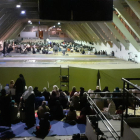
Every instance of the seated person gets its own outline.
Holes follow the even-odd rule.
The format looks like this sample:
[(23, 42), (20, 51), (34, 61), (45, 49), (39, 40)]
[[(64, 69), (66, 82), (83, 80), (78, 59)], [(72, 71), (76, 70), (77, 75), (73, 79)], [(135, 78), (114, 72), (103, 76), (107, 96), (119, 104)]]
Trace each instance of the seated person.
[(39, 124), (41, 126), (37, 126), (36, 128), (37, 132), (36, 130), (36, 135), (40, 137), (45, 137), (49, 132), (51, 128), (50, 121), (49, 122), (49, 117), (50, 113), (46, 112), (45, 112), (43, 116), (45, 117), (41, 118)]
[(97, 106), (100, 110), (103, 110), (104, 106), (104, 100), (102, 100), (102, 97), (99, 95), (101, 94), (97, 94), (96, 93), (95, 98), (101, 98), (101, 99), (94, 99), (94, 101)]
[(106, 100), (108, 101), (108, 108), (104, 108), (104, 113), (107, 114), (111, 115), (115, 115), (116, 107), (114, 102), (112, 102), (114, 101), (110, 99)]
[(6, 92), (7, 95), (9, 92), (9, 84), (6, 84), (6, 86), (4, 88)]
[(81, 110), (80, 115), (77, 119), (77, 123), (82, 124), (86, 124), (86, 115), (94, 115), (95, 113), (94, 112), (91, 108), (89, 103), (87, 103), (85, 107)]
[(72, 95), (71, 101), (71, 105), (75, 107), (74, 108), (77, 110), (80, 110), (80, 101), (79, 94), (80, 93), (76, 92), (75, 92), (73, 97)]
[(66, 117), (66, 120), (76, 120), (77, 114), (76, 116), (76, 112), (73, 106), (70, 106), (70, 109)]
[(40, 119), (44, 117), (44, 113), (46, 112), (50, 112), (50, 111), (49, 107), (48, 107), (46, 102), (48, 101), (42, 101), (42, 105), (40, 106), (39, 106), (37, 114), (38, 114), (38, 118)]
[(59, 100), (61, 105), (62, 105), (63, 109), (66, 109), (67, 107), (68, 102), (68, 98), (65, 93), (61, 91), (60, 94)]
[(41, 94), (45, 97), (45, 101), (48, 101), (49, 103), (50, 97), (50, 92), (46, 90), (48, 89), (45, 87), (43, 89), (43, 93)]
[(58, 120), (62, 120), (64, 118), (63, 109), (63, 108), (60, 103), (59, 100), (56, 100), (55, 105), (51, 108), (50, 112), (53, 119)]
[(36, 97), (41, 97), (42, 95), (40, 91), (39, 92), (38, 87), (35, 87), (34, 89), (34, 93)]

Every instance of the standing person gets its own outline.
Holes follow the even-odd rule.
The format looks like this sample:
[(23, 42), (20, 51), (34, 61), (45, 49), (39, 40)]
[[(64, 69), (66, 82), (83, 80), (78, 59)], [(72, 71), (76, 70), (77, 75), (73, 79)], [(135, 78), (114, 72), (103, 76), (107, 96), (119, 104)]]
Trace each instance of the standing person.
[(5, 126), (11, 127), (11, 99), (9, 94), (6, 95), (6, 91), (7, 90), (3, 89), (1, 91), (0, 104), (1, 116), (2, 122), (1, 120), (0, 125)]
[(32, 127), (33, 125), (34, 127), (35, 121), (35, 107), (34, 109), (35, 103), (35, 96), (33, 91), (33, 87), (31, 86), (29, 86), (28, 90), (24, 92), (26, 93), (23, 94), (23, 98), (25, 102), (25, 122), (28, 128)]
[(76, 91), (76, 87), (74, 86), (73, 85), (72, 90), (70, 94), (70, 98), (73, 96)]
[(15, 99), (16, 97), (16, 101), (19, 105), (20, 99), (20, 98), (24, 92), (25, 90), (26, 83), (23, 75), (21, 74), (20, 74), (18, 79), (16, 81), (14, 87), (16, 90), (16, 95)]

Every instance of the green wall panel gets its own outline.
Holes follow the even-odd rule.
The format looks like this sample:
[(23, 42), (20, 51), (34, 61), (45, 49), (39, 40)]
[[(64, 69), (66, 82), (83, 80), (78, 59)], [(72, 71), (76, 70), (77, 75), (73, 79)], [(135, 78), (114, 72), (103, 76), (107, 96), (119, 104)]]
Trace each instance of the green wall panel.
[[(115, 87), (117, 87), (122, 88), (123, 86), (123, 80), (122, 82), (121, 78), (140, 78), (140, 69), (114, 69), (112, 70), (98, 70), (100, 71), (101, 81), (101, 87), (103, 90), (105, 86), (108, 86), (110, 91), (113, 91)], [(135, 84), (136, 84), (140, 85), (140, 81), (129, 81), (132, 82)]]
[(83, 68), (81, 68), (69, 67), (69, 77), (70, 75), (69, 79), (70, 83), (69, 84), (69, 88), (71, 92), (72, 86), (76, 86), (77, 91), (79, 91), (80, 87), (84, 87), (86, 91), (87, 90), (92, 89), (94, 90), (96, 88), (97, 78), (97, 74), (98, 70)]
[(34, 86), (32, 87), (38, 86), (39, 88), (39, 90), (42, 90), (45, 85), (48, 89), (48, 85), (47, 80), (49, 83), (49, 88), (50, 86), (49, 90), (52, 90), (52, 86), (54, 85), (58, 85), (59, 87), (60, 83), (60, 78), (59, 80), (60, 72), (60, 68), (58, 67), (59, 68), (54, 67), (50, 68), (17, 68), (11, 67), (13, 68), (8, 67), (8, 68), (3, 67), (1, 68), (0, 69), (0, 83), (3, 85), (7, 85), (5, 84), (10, 82), (10, 80), (15, 80), (15, 82), (18, 77), (20, 73), (23, 74), (26, 81), (26, 85), (29, 86)]

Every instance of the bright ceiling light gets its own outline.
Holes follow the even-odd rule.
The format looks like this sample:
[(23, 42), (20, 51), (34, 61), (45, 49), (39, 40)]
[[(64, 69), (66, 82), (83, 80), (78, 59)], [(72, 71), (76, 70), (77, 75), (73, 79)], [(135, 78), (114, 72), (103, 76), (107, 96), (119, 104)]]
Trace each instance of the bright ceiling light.
[(40, 29), (40, 31), (41, 31), (41, 30)]
[(21, 11), (21, 14), (25, 14), (25, 11)]
[(32, 23), (33, 22), (29, 23), (32, 24)]
[(58, 25), (60, 25), (60, 22), (58, 22)]
[(53, 27), (55, 27), (54, 25)]
[(31, 23), (30, 19), (28, 22), (29, 23)]
[(17, 8), (20, 8), (22, 6), (20, 5), (16, 5)]

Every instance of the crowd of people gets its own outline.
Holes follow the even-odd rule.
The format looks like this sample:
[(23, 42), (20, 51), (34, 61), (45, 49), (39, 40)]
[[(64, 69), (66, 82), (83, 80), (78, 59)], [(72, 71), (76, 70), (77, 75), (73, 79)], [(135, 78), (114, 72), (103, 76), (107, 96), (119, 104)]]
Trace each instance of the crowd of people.
[[(90, 97), (96, 99), (93, 99), (96, 104), (100, 110), (104, 112), (105, 115), (108, 111), (108, 114), (112, 115), (116, 113), (120, 114), (123, 110), (121, 106), (122, 104), (122, 100), (114, 100), (110, 99), (106, 100), (100, 100), (95, 98), (114, 97), (119, 97), (122, 95), (117, 93), (121, 92), (120, 91), (119, 88), (115, 88), (114, 94), (109, 95), (108, 92), (110, 92), (107, 86), (101, 91), (98, 85), (94, 91), (90, 89), (86, 93), (84, 88), (82, 86), (78, 91), (75, 86), (73, 87), (71, 92), (66, 94), (65, 92), (58, 88), (57, 84), (53, 86), (53, 90), (51, 92), (47, 91), (47, 87), (44, 87), (42, 92), (38, 90), (38, 87), (33, 88), (32, 86), (26, 87), (26, 82), (23, 75), (21, 73), (15, 83), (13, 79), (12, 81), (11, 79), (10, 84), (6, 84), (6, 85), (2, 90), (2, 86), (0, 84), (0, 94), (1, 92), (0, 101), (0, 125), (11, 127), (11, 124), (14, 123), (21, 121), (25, 122), (27, 127), (24, 129), (28, 129), (36, 124), (35, 113), (36, 110), (37, 112), (38, 118), (40, 121), (39, 126), (36, 127), (36, 132), (34, 132), (38, 135), (46, 135), (49, 131), (51, 128), (50, 121), (53, 120), (62, 120), (72, 125), (76, 124), (77, 123), (86, 124), (86, 115), (92, 115), (96, 114), (94, 110), (91, 108), (91, 104), (88, 102), (87, 97), (87, 93), (91, 93)], [(44, 100), (40, 103), (37, 109), (35, 110), (35, 98), (37, 97), (41, 97), (44, 96)], [(95, 92), (104, 92), (104, 94), (91, 94)], [(81, 114), (77, 115), (77, 111), (81, 112), (79, 113)], [(14, 93), (15, 90), (15, 95)]]
[[(89, 54), (91, 54), (91, 52), (95, 54), (96, 55), (107, 55), (107, 52), (103, 50), (102, 52), (102, 50), (98, 52), (97, 52), (95, 48), (93, 47), (82, 45), (77, 44), (72, 42), (66, 42), (66, 41), (59, 43), (52, 42), (48, 42), (44, 43), (40, 41), (41, 42), (24, 42), (16, 43), (18, 42), (12, 43), (14, 42), (10, 43), (3, 43), (6, 44), (2, 46), (5, 46), (2, 51), (0, 52), (2, 52), (4, 56), (9, 55), (11, 51), (13, 51), (17, 53), (25, 54), (30, 53), (37, 54), (35, 53), (46, 54), (57, 54), (58, 52), (62, 52), (63, 55), (66, 55), (67, 52), (72, 52), (70, 53), (77, 52), (82, 54), (86, 54), (86, 50), (88, 53)], [(95, 53), (94, 51), (95, 49)]]

